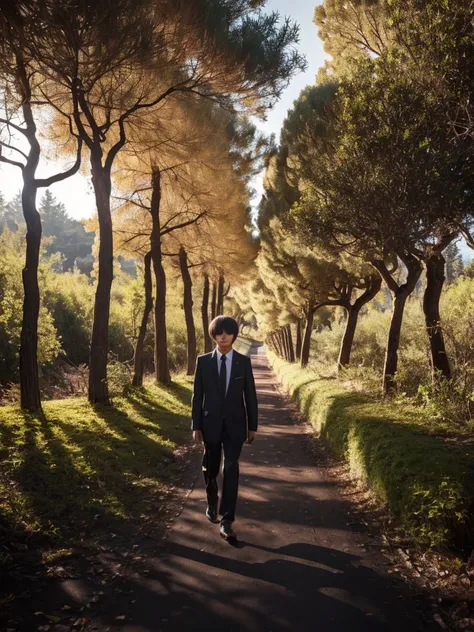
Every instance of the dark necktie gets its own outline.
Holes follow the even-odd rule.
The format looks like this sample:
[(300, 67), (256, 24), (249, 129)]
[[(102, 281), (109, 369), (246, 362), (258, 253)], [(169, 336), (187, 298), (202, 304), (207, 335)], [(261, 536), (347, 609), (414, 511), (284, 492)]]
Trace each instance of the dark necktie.
[(226, 392), (226, 378), (227, 374), (226, 367), (226, 355), (222, 355), (221, 358), (221, 366), (219, 378), (220, 384), (220, 389), (223, 397), (225, 398)]

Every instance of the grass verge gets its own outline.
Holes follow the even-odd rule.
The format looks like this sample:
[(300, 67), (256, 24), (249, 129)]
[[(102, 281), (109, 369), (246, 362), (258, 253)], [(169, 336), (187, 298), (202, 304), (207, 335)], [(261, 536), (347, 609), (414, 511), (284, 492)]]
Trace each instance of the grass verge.
[(384, 502), (397, 522), (419, 545), (432, 547), (453, 546), (466, 552), (472, 550), (474, 540), (473, 517), (474, 482), (474, 444), (467, 442), (449, 442), (428, 424), (423, 411), (407, 402), (385, 401), (349, 390), (338, 379), (321, 377), (312, 369), (302, 369), (297, 365), (287, 363), (269, 354), (274, 369), (306, 418), (319, 434), (325, 437), (337, 455), (347, 460), (352, 475), (360, 480)]
[(164, 499), (174, 477), (175, 450), (190, 436), (190, 412), (191, 382), (189, 378), (179, 378), (168, 388), (153, 386), (133, 390), (114, 401), (114, 406), (92, 406), (84, 399), (69, 399), (44, 402), (45, 419), (25, 413), (15, 406), (0, 407), (0, 536), (3, 541), (12, 542), (22, 551), (34, 541), (35, 546), (59, 545), (69, 540), (81, 540), (102, 527), (138, 522)]

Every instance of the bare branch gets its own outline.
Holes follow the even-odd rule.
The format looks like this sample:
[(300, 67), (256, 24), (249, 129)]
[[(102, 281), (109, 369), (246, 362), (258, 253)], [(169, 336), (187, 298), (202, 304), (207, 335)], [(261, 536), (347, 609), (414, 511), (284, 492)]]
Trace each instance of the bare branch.
[(468, 246), (472, 249), (474, 249), (474, 237), (471, 232), (466, 228), (462, 228), (461, 232)]
[(0, 148), (0, 162), (1, 162), (15, 166), (19, 168), (23, 171), (25, 167), (23, 164), (5, 157), (1, 155), (1, 145)]
[(73, 166), (69, 169), (64, 172), (53, 175), (48, 178), (42, 179), (35, 179), (36, 186), (40, 188), (44, 187), (48, 187), (57, 182), (62, 181), (75, 174), (78, 170), (80, 166), (81, 161), (82, 139), (78, 137), (78, 142), (76, 160)]
[(22, 128), (19, 126), (6, 119), (2, 118), (0, 118), (0, 123), (2, 123), (12, 128), (21, 133), (26, 137), (28, 137), (28, 132), (26, 129)]
[(113, 196), (113, 199), (115, 199), (123, 201), (129, 203), (142, 209), (143, 210), (149, 211), (150, 207), (143, 204), (141, 201), (139, 202), (130, 198), (117, 196)]
[(390, 272), (384, 262), (380, 260), (372, 260), (371, 263), (374, 267), (380, 274), (390, 290), (395, 293), (400, 289), (398, 285), (392, 276), (393, 272)]
[(106, 159), (104, 168), (106, 172), (110, 172), (114, 160), (121, 148), (125, 145), (126, 141), (126, 137), (124, 123), (125, 118), (121, 117), (119, 121), (120, 134), (120, 138), (110, 150), (108, 154)]
[(198, 222), (200, 218), (206, 215), (206, 212), (201, 212), (203, 213), (200, 213), (194, 218), (185, 222), (172, 226), (166, 229), (161, 231), (160, 234), (162, 236), (176, 230)]
[(24, 152), (17, 148), (2, 141), (0, 141), (0, 145), (6, 148), (19, 153), (27, 160), (28, 160), (28, 157)]

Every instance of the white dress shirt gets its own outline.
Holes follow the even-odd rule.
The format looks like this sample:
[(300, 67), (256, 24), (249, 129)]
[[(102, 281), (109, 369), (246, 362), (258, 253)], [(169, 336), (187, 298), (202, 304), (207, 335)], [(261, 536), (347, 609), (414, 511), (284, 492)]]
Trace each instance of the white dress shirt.
[[(233, 348), (226, 354), (226, 394), (228, 389), (230, 381), (231, 368), (232, 364)], [(217, 361), (218, 365), (218, 373), (220, 374), (222, 363), (221, 358), (223, 354), (216, 348)]]

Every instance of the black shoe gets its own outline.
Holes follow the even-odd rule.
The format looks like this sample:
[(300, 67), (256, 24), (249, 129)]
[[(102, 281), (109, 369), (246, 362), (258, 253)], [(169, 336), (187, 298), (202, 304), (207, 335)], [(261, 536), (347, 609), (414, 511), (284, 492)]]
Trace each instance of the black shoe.
[(206, 510), (206, 516), (210, 522), (215, 523), (219, 522), (218, 517), (217, 504), (215, 505), (208, 505), (208, 506)]
[(220, 533), (221, 537), (227, 541), (232, 540), (237, 540), (237, 536), (235, 532), (233, 531), (232, 527), (232, 523), (227, 521), (225, 521), (221, 523), (220, 528)]

